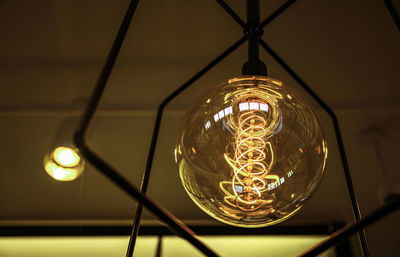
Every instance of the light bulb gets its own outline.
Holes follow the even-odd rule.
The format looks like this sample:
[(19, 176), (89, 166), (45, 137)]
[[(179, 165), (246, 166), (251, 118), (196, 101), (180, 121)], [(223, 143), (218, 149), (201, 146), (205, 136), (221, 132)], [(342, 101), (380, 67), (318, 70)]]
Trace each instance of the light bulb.
[(261, 76), (244, 76), (228, 80), (212, 88), (195, 101), (183, 117), (175, 151), (175, 157), (183, 185), (190, 198), (205, 212), (216, 219), (231, 225), (246, 227), (258, 227), (276, 224), (294, 215), (315, 191), (322, 177), (327, 155), (327, 147), (317, 118), (310, 106), (285, 84), (275, 79)]
[(69, 181), (74, 180), (82, 174), (84, 167), (84, 161), (80, 156), (78, 150), (64, 146), (60, 146), (51, 151), (45, 155), (44, 160), (44, 167), (46, 172), (52, 177), (57, 180), (64, 181)]

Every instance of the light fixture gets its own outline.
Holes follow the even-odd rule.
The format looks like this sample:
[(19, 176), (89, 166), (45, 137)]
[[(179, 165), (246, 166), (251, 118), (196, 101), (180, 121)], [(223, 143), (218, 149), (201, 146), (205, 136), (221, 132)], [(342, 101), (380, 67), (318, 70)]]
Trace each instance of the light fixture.
[(70, 181), (74, 180), (79, 177), (82, 173), (84, 168), (84, 161), (79, 152), (76, 148), (72, 148), (64, 146), (59, 146), (45, 154), (44, 159), (44, 166), (46, 173), (56, 180), (63, 181)]
[(84, 171), (85, 163), (84, 159), (77, 148), (73, 146), (72, 139), (70, 136), (75, 127), (77, 121), (76, 117), (69, 116), (64, 118), (61, 122), (56, 132), (52, 143), (50, 147), (48, 152), (46, 152), (43, 159), (43, 163), (46, 173), (56, 180), (61, 181), (71, 181), (77, 179), (82, 173)]
[(248, 61), (243, 65), (242, 72), (243, 76), (229, 79), (209, 90), (197, 99), (184, 116), (178, 136), (175, 152), (181, 180), (186, 191), (192, 200), (205, 212), (216, 219), (231, 225), (246, 227), (258, 227), (272, 225), (287, 219), (297, 212), (314, 192), (321, 180), (327, 156), (327, 149), (318, 120), (312, 109), (292, 88), (280, 81), (266, 76), (267, 68), (259, 58), (259, 43), (262, 31), (259, 27), (259, 1), (247, 1), (247, 15)]
[(175, 152), (181, 180), (188, 195), (205, 212), (216, 219), (231, 225), (246, 227), (257, 227), (275, 224), (288, 218), (298, 211), (316, 189), (322, 177), (327, 155), (327, 148), (316, 116), (309, 105), (292, 89), (280, 81), (263, 76), (243, 76), (228, 80), (212, 88), (196, 100), (186, 113), (182, 121)]

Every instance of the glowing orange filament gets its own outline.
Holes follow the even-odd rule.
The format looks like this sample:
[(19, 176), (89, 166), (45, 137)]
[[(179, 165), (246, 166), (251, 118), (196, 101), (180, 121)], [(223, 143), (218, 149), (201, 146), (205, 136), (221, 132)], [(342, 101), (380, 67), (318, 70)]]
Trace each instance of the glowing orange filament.
[[(263, 192), (267, 191), (267, 180), (280, 180), (276, 175), (269, 175), (274, 160), (274, 156), (271, 144), (266, 138), (268, 131), (266, 130), (267, 122), (262, 113), (258, 110), (250, 110), (241, 113), (235, 135), (235, 145), (233, 158), (229, 158), (227, 154), (224, 155), (227, 162), (232, 168), (234, 172), (231, 181), (224, 181), (220, 182), (220, 188), (226, 195), (223, 200), (232, 207), (236, 207), (244, 211), (254, 211), (273, 200), (264, 198)], [(270, 154), (267, 158), (266, 152)]]

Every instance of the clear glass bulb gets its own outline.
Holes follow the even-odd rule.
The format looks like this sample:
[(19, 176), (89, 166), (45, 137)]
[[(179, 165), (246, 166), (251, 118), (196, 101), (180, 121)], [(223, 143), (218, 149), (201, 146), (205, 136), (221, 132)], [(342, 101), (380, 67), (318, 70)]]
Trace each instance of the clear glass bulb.
[(51, 151), (44, 156), (44, 167), (46, 172), (52, 177), (57, 180), (64, 181), (69, 181), (74, 180), (81, 175), (84, 169), (84, 161), (81, 157), (77, 149), (69, 148), (71, 147), (60, 146)]
[(279, 81), (268, 77), (258, 76), (243, 76), (229, 80), (212, 88), (195, 101), (183, 118), (175, 150), (175, 156), (183, 186), (193, 201), (205, 212), (216, 219), (231, 225), (246, 227), (258, 227), (276, 224), (295, 214), (316, 189), (322, 177), (327, 155), (327, 147), (317, 118), (310, 106), (286, 85)]

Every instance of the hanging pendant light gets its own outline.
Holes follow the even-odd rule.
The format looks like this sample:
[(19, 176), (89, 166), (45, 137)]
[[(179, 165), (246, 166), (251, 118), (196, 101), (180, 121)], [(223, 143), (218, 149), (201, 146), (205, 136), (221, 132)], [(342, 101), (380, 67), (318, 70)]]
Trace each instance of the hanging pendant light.
[(288, 85), (278, 80), (266, 76), (266, 66), (258, 57), (258, 41), (262, 32), (257, 30), (259, 24), (258, 11), (258, 1), (247, 1), (248, 19), (249, 28), (248, 33), (249, 60), (243, 65), (242, 76), (229, 79), (213, 87), (197, 99), (185, 114), (178, 135), (175, 156), (183, 186), (190, 197), (201, 209), (214, 218), (227, 224), (244, 227), (258, 227), (272, 225), (287, 219), (297, 212), (314, 192), (321, 180), (327, 156), (327, 147), (317, 117), (310, 106)]

